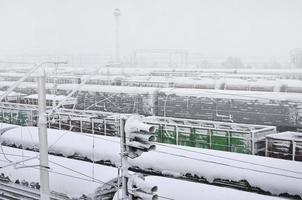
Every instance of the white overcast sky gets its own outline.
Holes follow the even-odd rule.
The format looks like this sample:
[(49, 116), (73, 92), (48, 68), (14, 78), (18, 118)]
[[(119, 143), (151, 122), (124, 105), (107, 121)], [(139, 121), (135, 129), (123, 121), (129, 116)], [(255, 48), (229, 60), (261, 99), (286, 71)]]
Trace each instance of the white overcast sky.
[(114, 23), (113, 12), (114, 8), (121, 8), (121, 54), (126, 57), (134, 49), (162, 48), (167, 49), (183, 49), (209, 56), (272, 56), (287, 55), (292, 48), (302, 48), (302, 0), (0, 0), (0, 54), (110, 54), (114, 52)]

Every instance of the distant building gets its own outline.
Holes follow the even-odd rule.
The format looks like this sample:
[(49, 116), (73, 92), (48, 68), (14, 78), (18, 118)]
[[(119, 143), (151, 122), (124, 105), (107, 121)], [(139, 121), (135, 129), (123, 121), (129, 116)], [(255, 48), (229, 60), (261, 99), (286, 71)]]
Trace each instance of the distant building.
[(291, 63), (294, 67), (298, 68), (302, 68), (302, 49), (295, 49), (291, 51), (290, 54)]

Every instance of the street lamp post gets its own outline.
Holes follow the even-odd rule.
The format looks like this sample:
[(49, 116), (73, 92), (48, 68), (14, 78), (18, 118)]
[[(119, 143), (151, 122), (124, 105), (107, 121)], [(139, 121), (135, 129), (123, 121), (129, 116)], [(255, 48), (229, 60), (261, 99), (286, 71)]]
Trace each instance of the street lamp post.
[(120, 11), (117, 7), (114, 11), (113, 15), (115, 16), (115, 62), (120, 62), (120, 50), (119, 33), (119, 21)]

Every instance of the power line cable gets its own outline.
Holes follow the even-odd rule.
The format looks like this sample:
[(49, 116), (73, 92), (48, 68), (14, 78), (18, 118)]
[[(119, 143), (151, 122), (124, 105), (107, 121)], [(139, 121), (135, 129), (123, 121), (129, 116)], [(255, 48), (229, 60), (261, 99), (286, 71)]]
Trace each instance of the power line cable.
[(103, 184), (108, 185), (113, 187), (118, 188), (117, 186), (113, 185), (95, 178), (87, 175), (83, 173), (68, 167), (66, 167), (66, 166), (53, 161), (49, 161), (49, 162), (61, 167), (65, 169), (69, 170), (73, 172), (89, 178), (92, 180), (95, 180)]
[[(184, 149), (180, 147), (174, 146), (176, 147), (174, 147), (159, 143), (156, 143), (156, 145), (164, 146), (165, 147), (169, 148), (176, 149), (188, 152), (195, 153), (202, 155), (205, 155), (218, 158), (234, 161), (242, 163), (249, 164), (257, 166), (264, 167), (268, 168), (282, 171), (286, 172), (295, 173), (301, 175), (302, 175), (302, 173), (297, 171), (289, 170), (277, 167), (265, 165), (264, 164), (260, 164), (247, 161), (240, 160), (227, 157), (206, 153), (190, 150)], [(120, 142), (116, 141), (99, 137), (95, 137), (95, 139), (103, 140), (106, 141), (115, 143), (119, 143)], [(91, 137), (89, 134), (83, 134), (76, 132), (74, 132), (74, 133)], [(125, 138), (130, 138), (128, 137), (127, 137)], [(174, 155), (176, 155), (175, 153)], [(182, 156), (181, 154), (180, 156)]]
[(176, 200), (176, 199), (164, 196), (160, 195), (157, 196), (164, 199), (172, 200)]
[[(296, 171), (288, 170), (276, 167), (260, 164), (254, 163), (247, 161), (241, 161), (237, 159), (227, 158), (229, 157), (217, 156), (206, 153), (198, 152), (190, 150), (185, 150), (179, 147), (171, 147), (164, 144), (161, 144), (157, 143), (157, 145), (159, 145), (167, 147), (185, 151), (190, 152), (196, 153), (209, 156), (230, 160), (247, 164), (249, 164), (257, 166), (266, 167), (272, 169), (288, 172), (295, 173), (301, 175), (302, 173)], [(262, 170), (257, 170), (241, 167), (239, 167), (228, 164), (212, 161), (207, 160), (203, 159), (193, 158), (187, 156), (161, 151), (154, 150), (157, 152), (171, 155), (194, 160), (199, 160), (205, 162), (211, 162), (215, 164), (217, 164), (224, 165), (241, 169), (245, 169), (254, 171), (258, 172), (262, 172), (270, 174), (270, 172), (260, 171)], [(99, 137), (95, 137), (95, 139), (107, 141), (108, 142), (118, 143), (120, 142), (116, 141)], [(73, 132), (73, 133), (90, 137), (94, 137), (88, 134), (84, 134), (76, 132)], [(294, 177), (292, 176), (285, 175), (283, 174), (275, 173), (271, 173), (271, 174), (289, 177)]]
[[(77, 179), (91, 182), (96, 182), (96, 178), (94, 181), (91, 177), (91, 179), (87, 179), (80, 177), (75, 176), (66, 174), (67, 173), (62, 173), (57, 171), (51, 170), (47, 170), (51, 173), (52, 173), (68, 177)], [(39, 165), (32, 165), (34, 166), (29, 166), (29, 168), (36, 169), (40, 169), (40, 167)], [(97, 181), (97, 182), (102, 184), (106, 184), (108, 183), (98, 180)], [(41, 168), (43, 170), (45, 170), (45, 168)], [(7, 162), (7, 161), (2, 160), (2, 161)]]
[[(264, 167), (277, 170), (294, 173), (301, 175), (302, 175), (302, 173), (297, 171), (289, 170), (277, 167), (267, 165), (255, 163), (232, 158), (222, 156), (210, 154), (211, 153), (205, 153), (192, 150), (186, 149), (184, 149), (180, 147), (175, 146), (171, 146), (164, 144), (156, 142), (156, 145), (163, 146), (169, 148), (180, 150), (188, 152), (195, 153), (202, 155), (205, 155), (218, 158), (234, 161), (242, 163), (249, 164), (257, 166)], [(118, 143), (120, 142), (108, 139), (107, 139), (100, 137), (94, 137), (89, 135), (91, 134), (84, 134), (77, 132), (73, 132), (73, 133), (82, 135), (90, 137), (93, 137), (94, 139), (107, 141), (109, 142)], [(128, 138), (129, 140), (129, 137), (125, 137)]]
[(264, 173), (266, 174), (280, 176), (290, 178), (301, 180), (302, 180), (302, 178), (288, 175), (282, 174), (271, 172), (269, 172), (261, 170), (254, 169), (243, 167), (241, 167), (229, 164), (213, 161), (202, 159), (196, 158), (192, 158), (187, 156), (171, 153), (166, 152), (162, 151), (155, 150), (155, 152), (156, 152), (160, 153), (174, 156), (184, 158), (201, 162), (203, 162), (215, 164), (225, 166), (239, 169), (252, 171), (260, 173)]
[[(87, 180), (92, 180), (92, 182), (94, 182), (96, 181), (103, 184), (109, 185), (115, 187), (117, 187), (111, 184), (109, 184), (107, 183), (98, 179), (96, 179), (93, 177), (89, 176), (85, 174), (63, 165), (53, 161), (49, 161), (49, 162), (61, 167), (68, 170), (86, 177), (90, 179), (84, 179)], [(31, 166), (27, 166), (25, 167), (35, 168), (37, 167), (40, 168), (38, 165), (33, 165)], [(36, 157), (34, 157), (26, 156), (29, 158), (24, 160), (25, 161), (28, 161)], [(14, 154), (10, 154), (17, 157), (22, 157), (22, 155)], [(0, 167), (0, 169), (3, 168), (11, 166), (10, 164), (8, 165), (7, 165)], [(16, 164), (17, 164), (24, 161), (22, 160), (15, 163)], [(5, 160), (1, 160), (8, 163), (11, 163)], [(72, 176), (76, 178), (82, 179), (83, 178)], [(56, 171), (50, 170), (48, 171), (53, 172), (55, 172)], [(71, 175), (64, 174), (63, 175), (69, 176)], [(66, 158), (64, 159), (68, 159), (70, 158)], [(25, 168), (24, 167), (20, 167), (23, 168)], [(82, 162), (84, 161), (79, 161)]]
[(216, 155), (215, 155), (208, 153), (200, 152), (192, 150), (186, 149), (184, 149), (180, 147), (175, 146), (170, 146), (160, 143), (157, 142), (156, 145), (163, 146), (169, 148), (180, 150), (187, 152), (195, 153), (197, 154), (209, 156), (224, 159), (234, 161), (242, 163), (249, 164), (257, 166), (265, 167), (267, 168), (274, 169), (287, 172), (295, 173), (301, 175), (302, 175), (302, 172), (294, 171), (272, 166), (261, 164), (251, 162), (237, 159), (227, 157)]

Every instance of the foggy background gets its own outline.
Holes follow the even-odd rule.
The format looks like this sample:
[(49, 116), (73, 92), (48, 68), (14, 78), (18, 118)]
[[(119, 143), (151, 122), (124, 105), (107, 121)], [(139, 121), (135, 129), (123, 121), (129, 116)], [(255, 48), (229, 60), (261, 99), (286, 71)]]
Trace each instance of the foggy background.
[(120, 0), (46, 0), (42, 1), (36, 0), (0, 0), (0, 55), (92, 55), (103, 55), (110, 58), (114, 53), (114, 23), (113, 10), (118, 7), (121, 11), (120, 22), (120, 52), (122, 58), (127, 59), (135, 49), (183, 49), (191, 53), (210, 58), (216, 58), (233, 56), (255, 61), (260, 60), (289, 60), (289, 52), (293, 49), (302, 47), (302, 28), (301, 24), (302, 16), (302, 0), (191, 0), (130, 0), (126, 1)]

